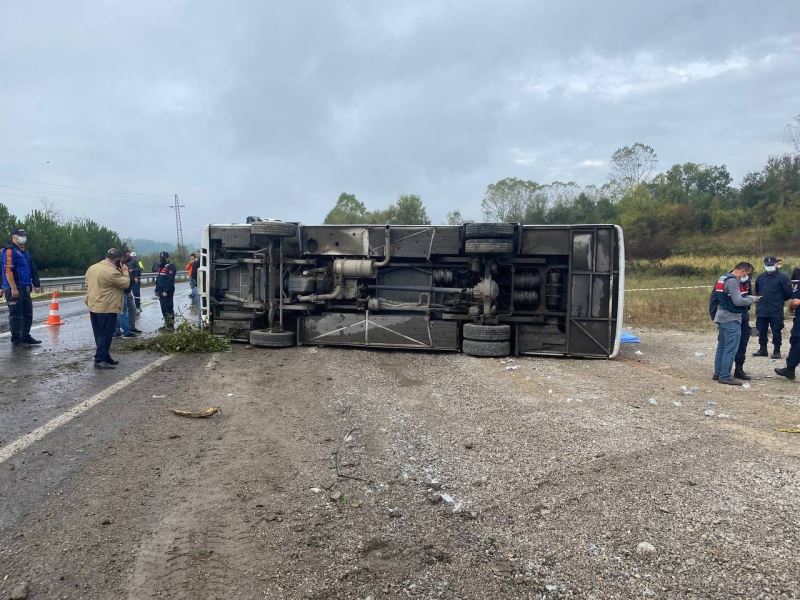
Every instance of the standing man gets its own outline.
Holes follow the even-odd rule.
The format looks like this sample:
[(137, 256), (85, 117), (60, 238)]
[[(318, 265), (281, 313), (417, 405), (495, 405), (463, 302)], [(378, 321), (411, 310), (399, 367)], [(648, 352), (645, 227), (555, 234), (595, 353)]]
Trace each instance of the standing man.
[(776, 368), (775, 373), (790, 380), (794, 380), (796, 376), (795, 370), (800, 363), (800, 268), (796, 268), (792, 274), (792, 293), (789, 302), (789, 310), (794, 313), (793, 325), (790, 334), (790, 349), (786, 361), (786, 366), (783, 368)]
[(30, 334), (33, 317), (33, 309), (31, 297), (31, 291), (40, 292), (40, 282), (36, 267), (27, 249), (27, 232), (18, 226), (12, 231), (10, 244), (2, 249), (0, 256), (0, 270), (2, 274), (2, 285), (3, 291), (9, 311), (9, 323), (12, 344), (14, 348), (41, 344), (41, 341), (34, 339)]
[(177, 271), (175, 267), (169, 260), (169, 253), (163, 250), (159, 255), (159, 260), (158, 275), (156, 281), (155, 292), (159, 300), (162, 314), (164, 318), (164, 326), (158, 330), (162, 331), (174, 331), (174, 309), (173, 300), (175, 288), (175, 278)]
[[(746, 359), (746, 354), (747, 348), (751, 334), (751, 330), (749, 318), (750, 312), (749, 305), (742, 314), (740, 339), (736, 355), (734, 361), (734, 369), (733, 378), (746, 381), (753, 379), (743, 370), (743, 366)], [(742, 296), (747, 297), (752, 295), (752, 280), (749, 276), (739, 281), (739, 289)]]
[(731, 376), (731, 371), (739, 346), (742, 330), (742, 316), (752, 304), (758, 301), (758, 296), (742, 296), (740, 287), (740, 283), (746, 283), (753, 270), (752, 264), (745, 262), (739, 262), (733, 270), (721, 276), (715, 285), (714, 292), (714, 298), (717, 304), (716, 312), (714, 319), (718, 329), (718, 344), (716, 349), (713, 379), (722, 384), (733, 385), (743, 385)]
[(200, 307), (200, 295), (197, 288), (198, 275), (200, 267), (200, 258), (193, 254), (194, 258), (192, 264), (192, 268), (191, 272), (190, 279), (194, 294), (193, 302), (193, 306), (199, 311)]
[(784, 327), (784, 304), (792, 295), (791, 283), (789, 277), (778, 269), (779, 259), (773, 256), (767, 256), (764, 260), (765, 272), (758, 276), (755, 286), (755, 294), (763, 297), (756, 307), (756, 324), (759, 334), (759, 350), (752, 356), (768, 356), (767, 348), (769, 328), (772, 330), (773, 349), (772, 358), (777, 359), (781, 358), (782, 331)]
[(191, 253), (185, 268), (189, 276), (190, 286), (191, 290), (189, 296), (192, 300), (192, 304), (194, 304), (197, 295), (196, 284), (197, 281), (196, 276), (194, 273), (194, 268), (197, 258), (195, 253)]
[(140, 296), (141, 282), (141, 277), (143, 270), (143, 263), (139, 260), (135, 251), (131, 251), (127, 265), (129, 270), (131, 281), (131, 291), (133, 295), (137, 313), (141, 313), (141, 300)]
[(110, 356), (110, 349), (118, 315), (121, 311), (123, 298), (122, 291), (129, 286), (130, 282), (127, 266), (121, 263), (121, 252), (115, 248), (110, 248), (105, 259), (89, 267), (85, 275), (87, 293), (85, 301), (89, 309), (91, 322), (96, 344), (96, 351), (94, 361), (94, 367), (100, 369), (113, 369), (118, 362)]

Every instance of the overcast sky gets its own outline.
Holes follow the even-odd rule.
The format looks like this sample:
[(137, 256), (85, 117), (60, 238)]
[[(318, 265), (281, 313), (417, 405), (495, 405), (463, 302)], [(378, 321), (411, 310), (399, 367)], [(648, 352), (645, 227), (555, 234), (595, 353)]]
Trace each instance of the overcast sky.
[(443, 222), (448, 211), (458, 207), (465, 216), (476, 218), (487, 185), (509, 175), (544, 182), (556, 180), (601, 184), (608, 178), (608, 158), (616, 148), (640, 141), (656, 148), (661, 169), (686, 161), (727, 165), (738, 184), (747, 172), (761, 168), (768, 155), (788, 151), (781, 130), (800, 110), (800, 3), (794, 0), (629, 2), (427, 0), (418, 2), (268, 1), (74, 0), (67, 2), (29, 0), (1, 3), (0, 26), (0, 200), (21, 216), (47, 199), (66, 217), (87, 216), (128, 236), (174, 241), (173, 193), (181, 195), (186, 241), (198, 241), (204, 223), (237, 222), (250, 215), (320, 223), (341, 192), (352, 192), (371, 209), (386, 207), (402, 193), (420, 194), (434, 222)]

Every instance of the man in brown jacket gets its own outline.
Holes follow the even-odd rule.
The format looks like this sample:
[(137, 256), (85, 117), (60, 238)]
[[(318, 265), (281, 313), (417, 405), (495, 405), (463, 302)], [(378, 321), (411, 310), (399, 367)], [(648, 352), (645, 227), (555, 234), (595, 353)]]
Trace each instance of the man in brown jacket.
[(113, 369), (118, 362), (111, 357), (109, 352), (116, 325), (117, 315), (122, 310), (123, 290), (130, 285), (129, 272), (127, 266), (122, 264), (120, 260), (122, 253), (115, 248), (110, 248), (105, 259), (91, 266), (87, 271), (85, 276), (87, 293), (85, 301), (89, 309), (91, 322), (96, 344), (96, 352), (94, 362), (94, 367), (100, 369)]

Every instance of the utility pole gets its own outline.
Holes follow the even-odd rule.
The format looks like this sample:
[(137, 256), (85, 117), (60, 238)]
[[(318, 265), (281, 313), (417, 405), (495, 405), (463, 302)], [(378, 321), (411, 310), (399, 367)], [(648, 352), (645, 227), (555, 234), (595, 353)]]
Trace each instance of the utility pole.
[(177, 242), (176, 254), (185, 258), (186, 251), (184, 244), (180, 211), (181, 208), (185, 208), (185, 205), (179, 204), (178, 195), (174, 194), (174, 204), (169, 207), (175, 209)]

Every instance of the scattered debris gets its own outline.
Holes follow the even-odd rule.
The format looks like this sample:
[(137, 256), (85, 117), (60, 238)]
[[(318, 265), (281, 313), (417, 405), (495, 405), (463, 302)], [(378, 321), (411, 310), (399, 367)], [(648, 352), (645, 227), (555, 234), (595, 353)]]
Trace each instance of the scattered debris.
[(154, 394), (150, 397), (153, 399), (162, 399), (166, 398), (166, 395), (160, 395)]
[(338, 502), (343, 500), (344, 496), (341, 491), (334, 491), (329, 494), (328, 498), (333, 502)]
[(556, 592), (560, 589), (557, 585), (553, 584), (549, 584), (545, 585), (545, 590), (548, 592)]
[(694, 352), (694, 356), (697, 357), (703, 357), (707, 355), (703, 352)]
[(717, 405), (717, 402), (713, 400), (708, 400), (707, 402), (707, 406), (711, 406), (712, 407)]
[(785, 433), (800, 433), (800, 428), (776, 428), (775, 431)]
[(636, 350), (635, 353), (636, 355), (640, 355), (640, 356), (644, 354), (642, 351), (638, 350)]
[(474, 447), (474, 441), (472, 440), (466, 440), (464, 443), (464, 448), (467, 449), (473, 449)]
[(388, 512), (388, 515), (390, 519), (397, 518), (401, 518), (402, 516), (402, 512), (397, 508), (390, 508)]
[(716, 413), (715, 414), (715, 410), (711, 409), (707, 409), (704, 411), (704, 415), (708, 417), (714, 417)]
[(745, 389), (749, 389), (751, 388), (751, 384), (747, 382), (746, 382), (742, 384), (742, 387)]
[(233, 393), (229, 393), (225, 395), (228, 397), (231, 397), (235, 395)]
[(685, 385), (681, 385), (682, 395), (687, 396), (696, 395), (699, 391), (699, 387), (696, 386), (688, 387)]
[(726, 419), (731, 418), (730, 415), (723, 413), (719, 413), (718, 415), (717, 413), (717, 418), (719, 418)]
[(322, 489), (317, 487), (312, 487), (314, 488), (310, 488), (310, 491), (316, 494), (318, 494), (322, 492), (323, 491)]
[(437, 504), (443, 501), (442, 495), (437, 493), (432, 493), (427, 496), (427, 500), (431, 503), (433, 504)]
[(520, 368), (520, 365), (510, 365), (505, 367), (505, 370), (510, 371), (515, 370)]
[(682, 405), (683, 404), (679, 401), (675, 400), (674, 402), (673, 400), (673, 406), (677, 407), (681, 407)]
[(658, 404), (656, 399), (652, 397), (648, 399), (649, 404), (654, 405), (654, 406)]
[(636, 553), (642, 555), (648, 555), (655, 554), (656, 548), (651, 544), (647, 542), (640, 542), (636, 548)]
[(23, 582), (14, 587), (9, 596), (10, 600), (24, 600), (28, 597), (29, 591), (29, 586), (28, 582)]
[(445, 492), (441, 492), (439, 495), (442, 501), (449, 504), (453, 504), (454, 500), (452, 496), (451, 496)]
[(211, 416), (215, 414), (220, 411), (220, 407), (210, 407), (197, 411), (178, 409), (172, 409), (174, 414), (178, 416), (194, 418), (206, 418)]
[(437, 480), (430, 480), (427, 485), (430, 489), (435, 490), (441, 490), (443, 486), (441, 482)]

